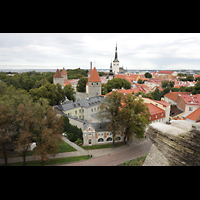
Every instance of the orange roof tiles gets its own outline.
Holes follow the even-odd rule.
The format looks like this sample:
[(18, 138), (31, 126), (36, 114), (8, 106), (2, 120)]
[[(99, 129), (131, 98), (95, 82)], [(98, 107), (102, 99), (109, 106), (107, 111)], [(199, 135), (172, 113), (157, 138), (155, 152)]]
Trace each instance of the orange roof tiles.
[(63, 68), (63, 69), (61, 73), (63, 75), (67, 75), (67, 73), (64, 67)]
[(172, 74), (174, 72), (172, 71), (159, 71), (158, 74)]
[(200, 120), (199, 117), (200, 119), (200, 107), (191, 113), (186, 117), (183, 119), (188, 119), (196, 121), (196, 122)]
[(72, 85), (68, 79), (65, 79), (64, 82), (64, 87), (67, 85)]
[(175, 102), (177, 102), (178, 94), (182, 94), (180, 95), (187, 94), (188, 95), (192, 93), (190, 92), (170, 92), (164, 95), (164, 96), (174, 101)]
[(187, 95), (183, 94), (185, 95), (182, 94), (180, 97), (184, 100), (185, 104), (190, 105), (200, 105), (200, 94), (194, 95), (190, 94), (192, 95)]
[(147, 106), (148, 106), (151, 117), (151, 121), (157, 120), (165, 117), (165, 111), (162, 109), (156, 106), (151, 103), (148, 103)]
[(56, 72), (53, 77), (54, 78), (63, 78), (63, 77), (60, 72), (58, 68)]
[(97, 71), (95, 67), (93, 68), (95, 69), (93, 69), (89, 79), (88, 78), (88, 82), (101, 82), (101, 80)]

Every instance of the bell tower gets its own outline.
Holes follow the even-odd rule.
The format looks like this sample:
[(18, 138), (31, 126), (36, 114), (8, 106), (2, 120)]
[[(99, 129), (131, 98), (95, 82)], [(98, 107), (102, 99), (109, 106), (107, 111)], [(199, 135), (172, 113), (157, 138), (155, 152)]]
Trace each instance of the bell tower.
[(117, 51), (117, 44), (116, 42), (115, 55), (115, 59), (113, 61), (113, 72), (114, 74), (118, 74), (119, 72), (119, 63)]

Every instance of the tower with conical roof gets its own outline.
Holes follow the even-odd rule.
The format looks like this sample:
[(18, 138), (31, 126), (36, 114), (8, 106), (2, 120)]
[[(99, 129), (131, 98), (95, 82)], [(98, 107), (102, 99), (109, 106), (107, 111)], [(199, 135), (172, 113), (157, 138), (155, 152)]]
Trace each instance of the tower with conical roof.
[(57, 69), (57, 70), (53, 77), (53, 83), (55, 84), (59, 83), (63, 88), (64, 84), (64, 80), (67, 80), (67, 78), (68, 80), (67, 73), (64, 67), (63, 68), (62, 72), (61, 73), (59, 69)]
[(101, 94), (101, 80), (97, 71), (95, 67), (93, 68), (95, 69), (93, 69), (91, 74), (88, 80), (88, 97), (93, 97), (102, 95)]
[(116, 44), (115, 53), (115, 57), (113, 61), (113, 72), (114, 74), (118, 74), (119, 72), (119, 63), (117, 51), (117, 42)]

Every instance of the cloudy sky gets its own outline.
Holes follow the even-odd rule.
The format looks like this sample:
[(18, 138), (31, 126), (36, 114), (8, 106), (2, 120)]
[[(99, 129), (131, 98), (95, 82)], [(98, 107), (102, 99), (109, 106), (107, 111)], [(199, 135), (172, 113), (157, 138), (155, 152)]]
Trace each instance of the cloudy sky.
[(118, 52), (118, 58), (120, 62), (120, 66), (124, 66), (125, 69), (142, 69), (146, 70), (151, 69), (200, 69), (200, 33), (149, 33), (151, 34), (145, 33), (0, 33), (0, 69), (13, 68), (13, 69), (20, 68), (60, 68), (64, 67), (67, 69), (79, 68), (87, 69), (90, 65), (90, 60), (97, 69), (109, 69), (110, 63), (114, 58), (116, 42), (117, 42)]

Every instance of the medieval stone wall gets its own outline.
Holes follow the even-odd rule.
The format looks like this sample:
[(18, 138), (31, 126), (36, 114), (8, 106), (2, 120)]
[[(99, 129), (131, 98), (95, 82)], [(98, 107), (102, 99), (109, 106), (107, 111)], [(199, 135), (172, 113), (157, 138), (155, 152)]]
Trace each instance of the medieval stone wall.
[[(156, 148), (153, 147), (153, 149), (147, 157), (146, 162), (144, 162), (144, 165), (155, 165), (157, 157), (151, 154), (160, 153), (161, 156), (160, 161), (165, 159), (164, 164), (172, 166), (196, 166), (200, 165), (200, 123), (194, 123), (188, 122), (184, 120), (172, 120), (170, 125), (163, 124), (161, 123), (157, 123), (150, 125), (146, 133), (146, 135), (152, 142)], [(161, 162), (157, 162), (158, 165)]]

